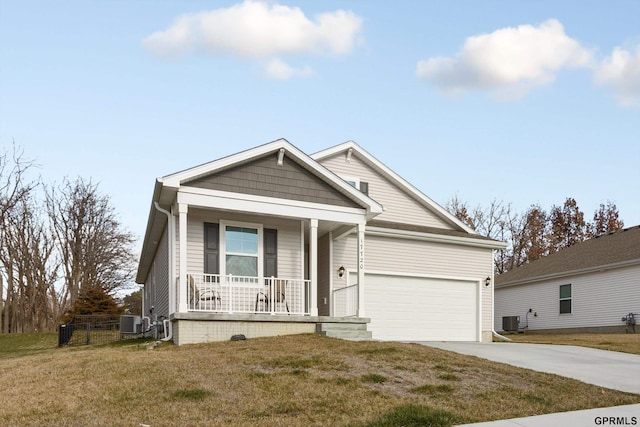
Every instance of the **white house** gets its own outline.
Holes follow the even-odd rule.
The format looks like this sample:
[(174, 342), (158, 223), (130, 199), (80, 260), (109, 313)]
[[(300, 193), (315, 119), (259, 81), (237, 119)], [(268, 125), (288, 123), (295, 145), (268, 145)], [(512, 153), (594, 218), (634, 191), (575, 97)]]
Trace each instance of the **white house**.
[(309, 156), (283, 139), (157, 179), (155, 185), (136, 281), (144, 285), (145, 315), (167, 319), (167, 333), (178, 345), (195, 342), (227, 340), (236, 333), (251, 337), (309, 332), (318, 332), (355, 339), (491, 341), (493, 318), (493, 251), (505, 246), (500, 242), (481, 237), (355, 143), (350, 141)]
[[(520, 330), (554, 332), (625, 332), (625, 323), (621, 319), (631, 313), (640, 314), (640, 225), (602, 235), (580, 243), (495, 277), (495, 322), (496, 330), (510, 329), (503, 325), (503, 318), (520, 316)], [(509, 325), (509, 318), (504, 322)]]

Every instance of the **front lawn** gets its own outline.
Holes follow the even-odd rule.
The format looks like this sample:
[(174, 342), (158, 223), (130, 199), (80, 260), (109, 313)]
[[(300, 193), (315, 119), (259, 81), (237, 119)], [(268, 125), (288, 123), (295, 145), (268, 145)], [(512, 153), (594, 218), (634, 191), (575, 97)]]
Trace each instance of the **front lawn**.
[[(640, 403), (640, 396), (606, 389), (553, 375), (536, 372), (419, 345), (388, 342), (351, 342), (314, 335), (299, 335), (177, 347), (164, 343), (156, 347), (148, 343), (132, 342), (94, 347), (50, 348), (24, 354), (17, 349), (0, 359), (2, 402), (0, 406), (0, 425), (90, 425), (94, 426), (253, 425), (275, 426), (310, 425), (362, 426), (423, 425), (442, 426), (589, 408)], [(10, 346), (10, 339), (5, 338), (1, 344)]]

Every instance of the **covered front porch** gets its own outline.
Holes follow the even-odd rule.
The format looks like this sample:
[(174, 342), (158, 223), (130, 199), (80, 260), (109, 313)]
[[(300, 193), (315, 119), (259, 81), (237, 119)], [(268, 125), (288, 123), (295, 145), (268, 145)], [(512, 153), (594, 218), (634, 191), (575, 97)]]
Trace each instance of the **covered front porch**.
[[(204, 336), (199, 332), (189, 333), (200, 336), (204, 341), (230, 339), (233, 331), (250, 337), (260, 333), (278, 334), (283, 331), (312, 332), (330, 316), (340, 319), (364, 317), (364, 234), (366, 221), (382, 212), (382, 206), (284, 141), (276, 142), (158, 179), (156, 185), (147, 233), (139, 275), (146, 278), (145, 297), (151, 306), (156, 305), (156, 313), (172, 320), (174, 341), (184, 343), (185, 330), (205, 330)], [(331, 249), (331, 241), (357, 235), (358, 244), (347, 256), (334, 259)], [(344, 288), (345, 280), (336, 280), (341, 263), (356, 264), (355, 278), (346, 290), (337, 293), (335, 288)]]

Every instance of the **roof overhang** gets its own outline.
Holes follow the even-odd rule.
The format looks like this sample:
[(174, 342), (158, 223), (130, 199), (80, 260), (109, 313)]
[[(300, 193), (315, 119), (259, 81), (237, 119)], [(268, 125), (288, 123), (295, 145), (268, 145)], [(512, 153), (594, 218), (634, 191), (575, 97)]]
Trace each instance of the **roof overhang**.
[(402, 230), (378, 227), (366, 226), (366, 235), (387, 237), (400, 238), (411, 240), (427, 241), (431, 242), (461, 245), (496, 250), (506, 248), (507, 243), (489, 239), (481, 239), (473, 237), (467, 237), (443, 234), (430, 233)]
[(380, 214), (383, 210), (382, 205), (361, 192), (317, 162), (311, 157), (283, 138), (230, 156), (229, 156), (191, 168), (159, 179), (162, 184), (163, 188), (178, 190), (184, 183), (252, 160), (271, 153), (277, 153), (280, 160), (282, 151), (293, 158), (307, 170), (315, 175), (352, 200), (372, 214)]

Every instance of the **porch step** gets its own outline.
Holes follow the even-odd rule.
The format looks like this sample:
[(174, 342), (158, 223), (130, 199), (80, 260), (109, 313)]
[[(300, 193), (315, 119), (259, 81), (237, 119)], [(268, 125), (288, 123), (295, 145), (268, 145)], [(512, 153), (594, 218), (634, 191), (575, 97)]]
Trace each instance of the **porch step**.
[(356, 341), (369, 340), (372, 338), (372, 334), (369, 330), (368, 332), (366, 323), (358, 322), (351, 323), (347, 322), (331, 323), (333, 322), (324, 322), (316, 324), (316, 331), (318, 334), (330, 337)]

